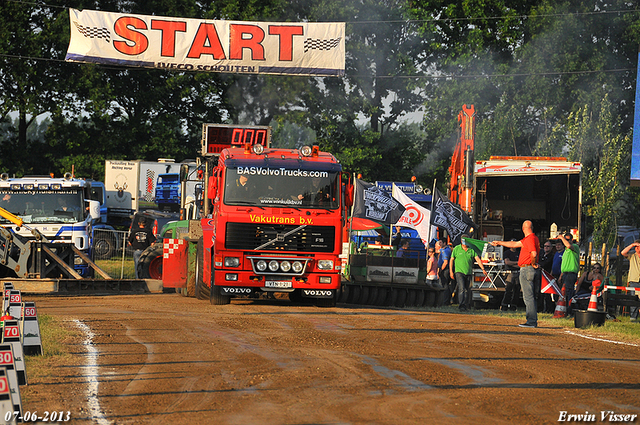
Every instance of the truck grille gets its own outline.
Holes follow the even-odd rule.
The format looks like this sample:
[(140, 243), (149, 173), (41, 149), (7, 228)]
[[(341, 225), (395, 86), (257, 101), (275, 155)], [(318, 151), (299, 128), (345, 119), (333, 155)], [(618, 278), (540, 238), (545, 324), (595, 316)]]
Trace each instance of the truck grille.
[(261, 223), (227, 223), (226, 232), (226, 249), (253, 250), (271, 241), (276, 240), (262, 249), (267, 250), (275, 250), (295, 252), (333, 252), (335, 241), (335, 228), (331, 226), (307, 226), (285, 237), (282, 237), (299, 226), (292, 225), (277, 225)]

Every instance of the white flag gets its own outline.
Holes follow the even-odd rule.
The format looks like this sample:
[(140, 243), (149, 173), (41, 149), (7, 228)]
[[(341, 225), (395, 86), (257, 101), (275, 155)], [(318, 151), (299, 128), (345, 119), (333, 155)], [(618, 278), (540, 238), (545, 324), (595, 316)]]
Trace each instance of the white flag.
[(429, 241), (435, 238), (436, 230), (436, 225), (431, 230), (431, 235), (429, 235), (430, 211), (414, 202), (393, 183), (392, 190), (392, 196), (405, 207), (405, 211), (398, 221), (395, 225), (398, 226), (413, 228), (417, 231), (425, 247), (429, 246)]

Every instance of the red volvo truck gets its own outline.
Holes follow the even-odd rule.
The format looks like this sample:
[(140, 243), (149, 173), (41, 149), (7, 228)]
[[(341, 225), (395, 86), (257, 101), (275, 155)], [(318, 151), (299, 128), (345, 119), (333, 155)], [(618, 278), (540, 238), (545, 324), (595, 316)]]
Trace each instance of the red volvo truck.
[(294, 301), (309, 299), (319, 305), (335, 305), (340, 279), (343, 229), (346, 218), (346, 210), (341, 178), (342, 166), (332, 154), (319, 151), (318, 146), (295, 149), (270, 149), (270, 127), (204, 124), (201, 165), (206, 183), (201, 219), (188, 221), (187, 232), (165, 241), (163, 251), (163, 284), (165, 288), (179, 288), (184, 295), (210, 300), (213, 305), (228, 304), (232, 297), (244, 296), (255, 297), (275, 292), (285, 292)]

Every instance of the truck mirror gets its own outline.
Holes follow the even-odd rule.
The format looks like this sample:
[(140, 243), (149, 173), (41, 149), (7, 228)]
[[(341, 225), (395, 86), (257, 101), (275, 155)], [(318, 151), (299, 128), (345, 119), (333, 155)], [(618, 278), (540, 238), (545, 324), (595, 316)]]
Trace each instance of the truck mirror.
[(209, 177), (208, 186), (208, 198), (212, 200), (216, 198), (217, 186), (217, 180), (215, 176), (211, 176)]
[(180, 182), (183, 182), (188, 180), (189, 169), (189, 165), (187, 164), (181, 164), (179, 173), (180, 175)]
[(101, 216), (100, 215), (100, 202), (93, 200), (88, 200), (89, 211), (89, 215), (91, 218), (93, 222), (95, 222), (99, 220)]

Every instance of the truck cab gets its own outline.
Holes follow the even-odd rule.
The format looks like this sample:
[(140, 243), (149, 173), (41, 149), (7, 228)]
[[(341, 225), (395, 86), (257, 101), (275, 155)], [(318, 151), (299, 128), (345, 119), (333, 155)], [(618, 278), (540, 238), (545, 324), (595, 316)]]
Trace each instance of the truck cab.
[[(91, 233), (93, 221), (99, 218), (99, 202), (90, 199), (90, 184), (84, 180), (74, 178), (68, 173), (62, 178), (54, 178), (47, 176), (31, 176), (20, 178), (11, 178), (5, 173), (0, 176), (0, 206), (6, 210), (21, 218), (26, 226), (20, 227), (12, 224), (6, 219), (0, 219), (0, 225), (28, 239), (35, 238), (28, 228), (36, 230), (52, 242), (71, 242), (80, 250), (89, 256), (91, 247)], [(74, 267), (83, 276), (87, 274), (89, 267), (77, 256)]]

